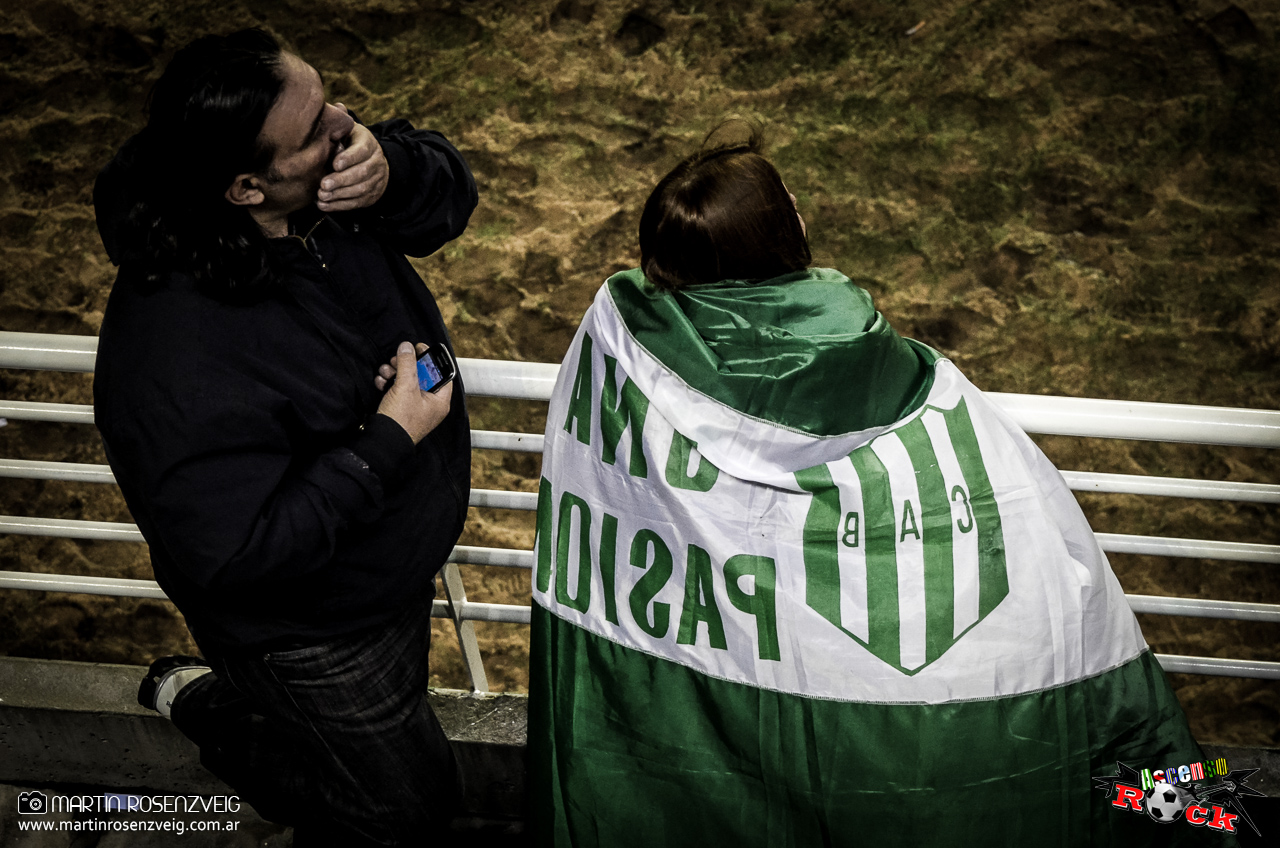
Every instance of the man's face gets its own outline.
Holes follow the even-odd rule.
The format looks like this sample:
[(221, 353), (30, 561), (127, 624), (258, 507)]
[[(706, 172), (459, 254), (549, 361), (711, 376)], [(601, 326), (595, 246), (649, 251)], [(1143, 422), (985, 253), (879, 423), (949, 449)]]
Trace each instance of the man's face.
[(261, 129), (261, 138), (274, 149), (274, 156), (261, 187), (265, 197), (262, 210), (288, 214), (314, 203), (322, 178), (332, 171), (332, 161), (352, 131), (354, 121), (345, 110), (326, 103), (320, 74), (296, 55), (286, 52), (282, 56), (283, 87)]

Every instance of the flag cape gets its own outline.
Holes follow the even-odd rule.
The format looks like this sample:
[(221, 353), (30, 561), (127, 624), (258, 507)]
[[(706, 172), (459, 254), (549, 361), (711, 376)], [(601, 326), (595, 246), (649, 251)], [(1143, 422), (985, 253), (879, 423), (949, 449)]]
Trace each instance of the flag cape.
[(575, 336), (550, 402), (540, 491), (533, 591), (530, 726), (532, 821), (542, 843), (579, 846), (905, 844), (1133, 844), (1204, 835), (1115, 811), (1090, 777), (1114, 773), (1117, 759), (1138, 767), (1199, 759), (1181, 712), (1073, 495), (1036, 445), (947, 360), (892, 331), (864, 291), (835, 271), (812, 270), (761, 283), (726, 283), (669, 295), (651, 288), (637, 270), (613, 276), (600, 291)]

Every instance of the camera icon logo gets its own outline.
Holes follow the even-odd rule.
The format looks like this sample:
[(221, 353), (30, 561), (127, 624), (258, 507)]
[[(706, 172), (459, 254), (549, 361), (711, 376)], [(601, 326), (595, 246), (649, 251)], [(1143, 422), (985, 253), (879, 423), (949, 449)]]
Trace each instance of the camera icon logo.
[(48, 798), (43, 792), (36, 790), (20, 793), (18, 797), (18, 813), (25, 815), (45, 815), (49, 810)]

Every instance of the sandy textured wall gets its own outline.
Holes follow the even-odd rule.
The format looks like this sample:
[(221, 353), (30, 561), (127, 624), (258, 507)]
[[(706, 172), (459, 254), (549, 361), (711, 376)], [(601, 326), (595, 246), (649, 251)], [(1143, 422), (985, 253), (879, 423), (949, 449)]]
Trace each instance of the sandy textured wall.
[[(144, 93), (172, 51), (196, 35), (256, 24), (272, 28), (325, 74), (332, 94), (372, 121), (397, 114), (442, 131), (466, 152), (481, 184), (482, 203), (466, 236), (418, 266), (440, 299), (462, 355), (556, 362), (600, 281), (637, 261), (634, 233), (641, 204), (655, 180), (725, 115), (749, 116), (766, 125), (775, 157), (809, 224), (817, 264), (836, 266), (863, 282), (899, 329), (940, 348), (988, 390), (1280, 408), (1280, 224), (1280, 50), (1280, 10), (1267, 0), (1136, 2), (650, 2), (396, 2), (392, 0), (233, 0), (227, 3), (36, 0), (0, 7), (0, 327), (17, 330), (94, 334), (114, 274), (96, 238), (90, 199), (93, 175), (140, 123)], [(14, 655), (139, 662), (187, 644), (179, 618), (163, 603), (0, 591), (0, 650)], [(1276, 482), (1279, 462), (1266, 452), (1053, 438), (1041, 442), (1063, 468)], [(1089, 495), (1085, 506), (1098, 530), (1276, 542), (1276, 508)], [(1273, 567), (1117, 555), (1115, 566), (1129, 592), (1280, 602), (1280, 578)], [(1280, 744), (1280, 685), (1179, 676), (1179, 691), (1202, 739)], [(128, 545), (0, 537), (0, 568), (149, 577), (145, 550)], [(1280, 627), (1146, 616), (1148, 639), (1163, 652), (1280, 659)], [(129, 521), (120, 497), (109, 487), (7, 480), (0, 483), (0, 513)], [(14, 423), (0, 430), (0, 455), (102, 462), (100, 447), (84, 428)], [(0, 372), (0, 397), (89, 402), (88, 380), (77, 376)], [(496, 684), (517, 689), (524, 679), (524, 630), (511, 625), (481, 625)], [(536, 489), (537, 458), (476, 453), (478, 486)], [(531, 546), (531, 517), (474, 510), (468, 543)], [(479, 428), (541, 430), (538, 405), (481, 401), (474, 411)], [(525, 602), (526, 575), (467, 571), (479, 599)], [(459, 662), (441, 629), (436, 658), (439, 680), (459, 686)]]

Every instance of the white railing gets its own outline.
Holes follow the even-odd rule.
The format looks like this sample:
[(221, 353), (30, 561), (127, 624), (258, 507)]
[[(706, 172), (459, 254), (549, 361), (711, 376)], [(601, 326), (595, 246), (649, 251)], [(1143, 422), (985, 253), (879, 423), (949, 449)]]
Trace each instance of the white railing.
[[(1280, 411), (1274, 411), (993, 393), (988, 395), (1026, 431), (1045, 434), (1170, 441), (1201, 444), (1280, 448)], [(533, 551), (457, 546), (442, 574), (446, 600), (434, 602), (433, 616), (452, 619), (473, 689), (487, 691), (487, 679), (471, 622), (490, 621), (528, 624), (530, 607), (468, 602), (457, 563), (532, 569)], [(1225, 482), (1069, 471), (1063, 473), (1072, 490), (1280, 504), (1280, 485)], [(0, 367), (91, 373), (97, 349), (96, 337), (0, 332)], [(1099, 543), (1108, 552), (1259, 562), (1280, 565), (1280, 545), (1098, 533)], [(459, 359), (471, 395), (548, 401), (560, 366), (555, 364)], [(165, 599), (164, 593), (154, 581), (0, 571), (0, 589), (23, 589)], [(1280, 605), (1137, 595), (1125, 595), (1134, 612), (1280, 623)], [(133, 524), (0, 515), (0, 533), (142, 542), (140, 531)], [(115, 479), (107, 465), (0, 459), (0, 477), (28, 478), (113, 483)], [(1166, 671), (1244, 677), (1280, 679), (1280, 662), (1156, 655)], [(92, 406), (0, 400), (0, 419), (92, 424)], [(542, 435), (472, 431), (474, 448), (542, 452)], [(471, 506), (535, 511), (536, 494), (481, 489), (472, 491)]]

